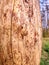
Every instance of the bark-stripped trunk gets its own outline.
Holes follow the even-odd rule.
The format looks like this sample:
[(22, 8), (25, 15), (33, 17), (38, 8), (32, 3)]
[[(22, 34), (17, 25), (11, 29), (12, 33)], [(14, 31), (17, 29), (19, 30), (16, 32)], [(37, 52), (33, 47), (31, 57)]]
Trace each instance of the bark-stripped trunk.
[(0, 65), (39, 65), (40, 61), (41, 52), (41, 48), (42, 44), (41, 46), (42, 41), (41, 43), (42, 34), (41, 21), (40, 15), (39, 2), (38, 0), (37, 0), (0, 0)]

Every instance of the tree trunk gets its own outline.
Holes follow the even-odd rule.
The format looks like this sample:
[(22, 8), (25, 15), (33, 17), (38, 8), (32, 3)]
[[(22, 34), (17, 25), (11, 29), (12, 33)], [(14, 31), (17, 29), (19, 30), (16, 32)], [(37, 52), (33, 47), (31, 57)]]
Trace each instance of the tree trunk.
[(37, 0), (0, 0), (0, 65), (39, 65), (40, 61), (41, 52), (42, 40), (41, 42), (42, 37), (42, 33), (41, 22), (40, 14), (39, 1)]

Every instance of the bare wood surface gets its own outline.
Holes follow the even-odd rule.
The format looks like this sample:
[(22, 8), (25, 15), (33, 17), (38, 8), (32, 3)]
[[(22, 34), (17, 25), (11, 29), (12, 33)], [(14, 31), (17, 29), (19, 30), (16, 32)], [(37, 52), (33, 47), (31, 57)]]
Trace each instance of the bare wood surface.
[(13, 1), (15, 0), (0, 0), (0, 36), (1, 34), (0, 39), (0, 65), (13, 65), (12, 56), (11, 43), (11, 24), (12, 12), (11, 12), (13, 9)]
[(41, 20), (40, 16), (39, 1), (37, 0), (0, 0), (0, 65), (39, 65), (40, 61), (41, 51), (42, 41), (41, 43), (42, 35)]

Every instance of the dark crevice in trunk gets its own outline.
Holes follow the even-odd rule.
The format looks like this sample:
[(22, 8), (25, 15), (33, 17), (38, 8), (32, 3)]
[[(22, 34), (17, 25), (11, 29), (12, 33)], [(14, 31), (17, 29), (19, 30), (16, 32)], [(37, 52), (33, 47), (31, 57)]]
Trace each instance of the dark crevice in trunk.
[(28, 14), (29, 20), (31, 23), (31, 18), (33, 15), (33, 4), (32, 3), (34, 2), (30, 0), (29, 3), (29, 13)]
[(10, 43), (11, 53), (11, 57), (13, 58), (11, 58), (13, 65), (14, 65), (13, 53), (12, 48), (12, 18), (14, 9), (15, 1), (15, 0), (14, 1), (13, 6), (13, 10), (11, 16), (11, 25), (10, 36)]

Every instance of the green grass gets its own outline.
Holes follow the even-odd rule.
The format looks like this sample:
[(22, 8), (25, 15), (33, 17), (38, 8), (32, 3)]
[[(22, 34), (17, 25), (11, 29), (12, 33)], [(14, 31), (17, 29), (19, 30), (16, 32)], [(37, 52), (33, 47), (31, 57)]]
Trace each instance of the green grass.
[(42, 51), (42, 55), (40, 65), (49, 65), (49, 38), (43, 38), (43, 42)]

